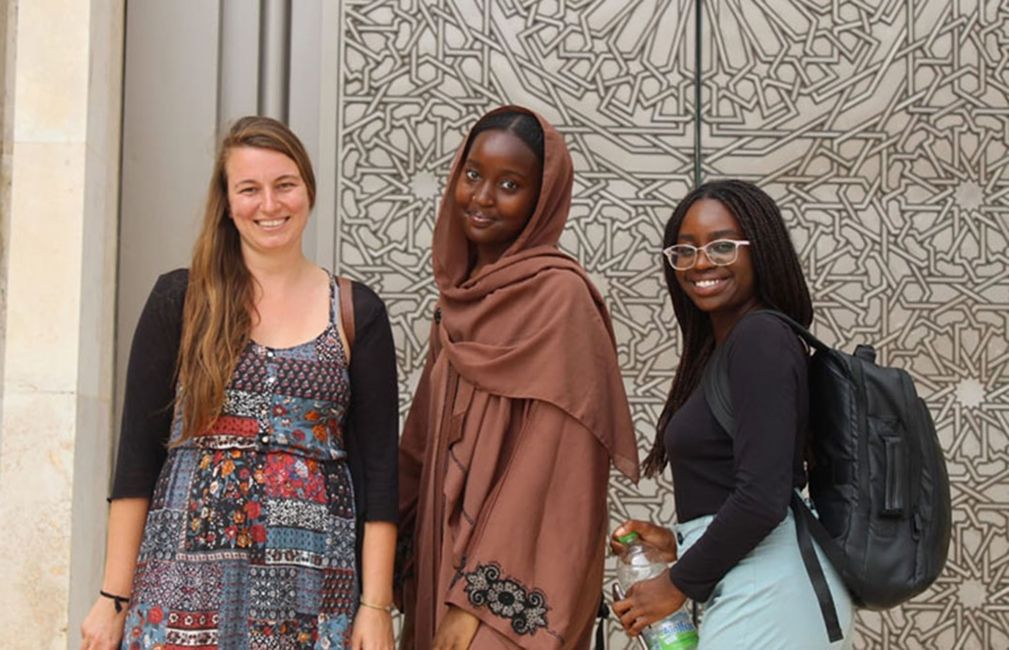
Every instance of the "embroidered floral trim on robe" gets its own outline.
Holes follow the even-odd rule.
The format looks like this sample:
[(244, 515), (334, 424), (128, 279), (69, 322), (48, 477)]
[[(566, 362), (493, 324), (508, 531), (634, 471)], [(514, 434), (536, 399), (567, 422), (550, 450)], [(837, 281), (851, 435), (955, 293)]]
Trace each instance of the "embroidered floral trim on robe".
[(537, 589), (529, 590), (515, 580), (501, 577), (501, 568), (495, 563), (477, 565), (475, 571), (463, 574), (467, 583), (465, 590), (471, 604), (477, 607), (487, 606), (496, 615), (510, 620), (512, 629), (519, 635), (531, 635), (548, 625), (546, 614), (548, 610), (544, 593)]

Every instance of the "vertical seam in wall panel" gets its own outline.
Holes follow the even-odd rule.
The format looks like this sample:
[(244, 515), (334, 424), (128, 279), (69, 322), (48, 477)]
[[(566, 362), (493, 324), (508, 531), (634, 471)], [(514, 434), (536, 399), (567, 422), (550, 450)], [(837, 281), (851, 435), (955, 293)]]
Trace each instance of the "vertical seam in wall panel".
[(341, 213), (342, 155), (340, 149), (342, 142), (343, 125), (342, 78), (342, 39), (344, 24), (343, 3), (338, 1), (338, 12), (336, 36), (338, 40), (336, 51), (336, 129), (335, 187), (333, 213), (333, 231), (332, 250), (334, 271), (341, 274), (346, 275), (343, 265), (342, 254), (340, 247), (342, 235), (341, 222)]
[(700, 185), (702, 180), (702, 126), (703, 122), (702, 107), (702, 24), (703, 0), (695, 0), (695, 31), (694, 68), (694, 187)]

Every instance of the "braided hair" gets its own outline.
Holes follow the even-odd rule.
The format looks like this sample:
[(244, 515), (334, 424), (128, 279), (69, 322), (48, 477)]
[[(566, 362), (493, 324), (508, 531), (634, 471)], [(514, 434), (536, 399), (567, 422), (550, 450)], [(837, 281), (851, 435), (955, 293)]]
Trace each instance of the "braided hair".
[[(704, 184), (694, 189), (678, 204), (666, 225), (663, 240), (663, 248), (676, 244), (681, 225), (690, 207), (698, 200), (713, 199), (724, 205), (736, 219), (746, 239), (753, 243), (750, 248), (757, 297), (763, 306), (780, 311), (807, 327), (812, 321), (811, 297), (794, 247), (790, 239), (779, 208), (766, 193), (751, 183), (739, 180), (719, 180)], [(673, 415), (684, 403), (698, 385), (707, 362), (714, 348), (714, 339), (710, 317), (695, 306), (679, 285), (673, 269), (663, 262), (666, 282), (683, 341), (680, 359), (667, 399), (657, 424), (654, 442), (644, 462), (644, 474), (651, 477), (662, 471), (668, 462), (663, 440), (665, 429)]]

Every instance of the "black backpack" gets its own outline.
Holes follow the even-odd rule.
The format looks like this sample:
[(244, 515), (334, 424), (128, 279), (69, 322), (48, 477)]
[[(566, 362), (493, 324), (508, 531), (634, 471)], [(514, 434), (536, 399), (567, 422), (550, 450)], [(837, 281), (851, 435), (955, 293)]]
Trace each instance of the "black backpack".
[[(904, 369), (877, 366), (873, 347), (859, 344), (853, 356), (828, 347), (799, 324), (780, 312), (764, 310), (750, 312), (771, 314), (787, 323), (815, 352), (809, 361), (810, 432), (809, 493), (820, 519), (812, 514), (798, 494), (793, 493), (791, 508), (795, 516), (799, 546), (805, 567), (812, 583), (832, 642), (842, 638), (836, 610), (810, 539), (814, 538), (843, 580), (857, 606), (877, 610), (893, 607), (922, 592), (937, 578), (945, 563), (950, 539), (951, 506), (949, 482), (943, 454), (930, 414)], [(730, 435), (734, 430), (729, 392), (727, 359), (717, 347), (702, 377), (704, 396), (715, 418)]]

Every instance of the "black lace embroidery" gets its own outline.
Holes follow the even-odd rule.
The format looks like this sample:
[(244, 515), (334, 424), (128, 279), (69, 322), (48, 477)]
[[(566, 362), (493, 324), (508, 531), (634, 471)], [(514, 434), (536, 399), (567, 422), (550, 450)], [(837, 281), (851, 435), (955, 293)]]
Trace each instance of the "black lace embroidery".
[(548, 610), (544, 594), (539, 589), (527, 590), (517, 581), (501, 577), (501, 568), (495, 563), (478, 565), (474, 571), (463, 574), (466, 580), (465, 591), (471, 604), (478, 607), (486, 606), (496, 615), (510, 620), (512, 629), (519, 635), (531, 635), (548, 625), (546, 614)]

